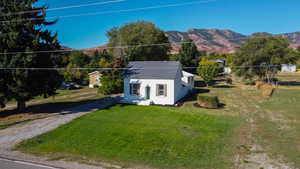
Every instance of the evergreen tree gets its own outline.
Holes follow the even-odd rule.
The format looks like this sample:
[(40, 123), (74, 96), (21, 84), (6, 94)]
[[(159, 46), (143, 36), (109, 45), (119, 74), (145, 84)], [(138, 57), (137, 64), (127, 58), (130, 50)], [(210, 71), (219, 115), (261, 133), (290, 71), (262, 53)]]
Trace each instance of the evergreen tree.
[(188, 67), (193, 67), (198, 65), (199, 61), (200, 52), (198, 51), (197, 47), (194, 42), (190, 39), (189, 39), (182, 42), (181, 48), (179, 52), (178, 59), (181, 63), (183, 66)]
[(84, 69), (86, 70), (78, 69), (74, 69), (77, 68), (89, 68), (91, 60), (91, 58), (87, 55), (82, 52), (74, 51), (76, 52), (72, 52), (69, 57), (69, 63), (67, 66), (66, 72), (65, 70), (63, 73), (63, 74), (65, 81), (74, 82), (82, 84), (84, 80), (86, 80), (88, 73), (93, 70)]
[[(99, 63), (101, 56), (101, 54), (97, 49), (92, 55), (90, 59), (89, 68), (98, 68), (99, 67)], [(89, 70), (92, 71), (94, 70)]]
[[(55, 70), (49, 70), (23, 69), (26, 68), (54, 68), (56, 63), (53, 61), (57, 54), (45, 52), (34, 52), (37, 51), (48, 51), (60, 49), (60, 45), (57, 39), (57, 35), (45, 29), (45, 27), (56, 23), (56, 21), (50, 22), (46, 21), (46, 12), (45, 14), (46, 6), (40, 7), (33, 7), (37, 0), (20, 0), (16, 1), (8, 0), (2, 0), (0, 4), (0, 18), (1, 22), (0, 31), (0, 53), (7, 53), (0, 56), (0, 68), (13, 68), (11, 69), (2, 69), (0, 79), (0, 103), (3, 107), (6, 101), (13, 99), (17, 100), (19, 110), (25, 110), (25, 102), (36, 96), (41, 95), (45, 97), (55, 94), (55, 90), (59, 84), (59, 73)], [(29, 12), (22, 12), (24, 11), (31, 11)]]

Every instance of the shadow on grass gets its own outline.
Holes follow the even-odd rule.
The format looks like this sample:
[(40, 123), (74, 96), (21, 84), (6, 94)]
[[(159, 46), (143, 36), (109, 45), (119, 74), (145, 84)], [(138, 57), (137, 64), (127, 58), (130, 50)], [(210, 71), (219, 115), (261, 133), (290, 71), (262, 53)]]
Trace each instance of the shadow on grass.
[[(15, 109), (13, 110), (8, 110), (0, 111), (0, 118), (4, 118), (8, 116), (21, 113), (36, 114), (46, 113), (49, 114), (53, 113), (57, 113), (66, 109), (66, 111), (65, 113), (72, 113), (83, 112), (94, 109), (99, 108), (100, 104), (96, 106), (90, 105), (92, 106), (84, 106), (80, 107), (80, 105), (84, 105), (97, 101), (106, 99), (107, 98), (103, 98), (99, 99), (90, 99), (79, 101), (68, 101), (44, 103), (33, 105), (28, 106), (24, 112), (20, 112)], [(79, 107), (75, 110), (77, 111), (68, 112), (67, 108), (77, 107), (77, 106)], [(63, 115), (64, 113), (64, 112), (62, 113)]]
[(210, 91), (209, 89), (205, 89), (197, 88), (193, 90), (190, 94), (183, 98), (179, 101), (181, 103), (193, 101), (197, 101), (197, 98), (198, 94), (207, 93), (211, 92)]
[(234, 88), (234, 86), (230, 85), (215, 85), (211, 87), (215, 88)]
[(278, 85), (283, 86), (300, 86), (300, 81), (280, 81), (279, 80)]
[(194, 84), (195, 88), (200, 87), (206, 87), (207, 86), (205, 82), (203, 81), (198, 80), (197, 82), (196, 80)]
[(197, 103), (194, 103), (193, 106), (198, 108), (209, 109), (223, 109), (226, 105), (227, 104), (219, 103), (218, 108), (209, 108), (201, 106)]

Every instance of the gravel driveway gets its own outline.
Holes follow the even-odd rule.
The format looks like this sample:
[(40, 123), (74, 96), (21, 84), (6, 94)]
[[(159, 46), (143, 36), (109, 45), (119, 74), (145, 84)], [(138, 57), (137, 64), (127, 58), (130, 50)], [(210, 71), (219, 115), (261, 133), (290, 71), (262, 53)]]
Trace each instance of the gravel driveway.
[[(119, 96), (114, 96), (112, 97), (107, 97), (91, 103), (72, 108), (70, 108), (54, 114), (49, 117), (42, 119), (35, 120), (27, 123), (14, 126), (0, 131), (0, 157), (2, 157), (40, 163), (48, 165), (66, 168), (79, 169), (83, 168), (87, 169), (98, 168), (102, 168), (100, 167), (90, 166), (81, 164), (74, 162), (66, 162), (61, 160), (59, 161), (49, 161), (45, 158), (41, 157), (37, 157), (11, 150), (15, 144), (19, 142), (47, 132), (54, 129), (79, 117), (90, 112), (97, 111), (95, 110), (103, 109), (116, 103), (120, 100)], [(111, 166), (104, 164), (104, 166), (111, 167), (115, 167)], [(114, 166), (117, 168), (119, 166)]]

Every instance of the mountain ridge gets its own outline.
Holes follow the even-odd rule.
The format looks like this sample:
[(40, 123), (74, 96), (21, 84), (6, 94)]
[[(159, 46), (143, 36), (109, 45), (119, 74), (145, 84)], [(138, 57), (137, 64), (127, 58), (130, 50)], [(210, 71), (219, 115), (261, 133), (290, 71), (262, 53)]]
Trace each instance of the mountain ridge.
[[(204, 50), (209, 52), (230, 53), (234, 52), (239, 47), (243, 44), (246, 39), (256, 34), (260, 33), (264, 33), (266, 32), (260, 32), (254, 33), (250, 35), (246, 35), (227, 29), (190, 29), (185, 32), (175, 31), (167, 31), (166, 34), (168, 36), (169, 40), (173, 47), (172, 53), (177, 53), (180, 48), (180, 41), (188, 39), (186, 38), (192, 39), (195, 43), (199, 50)], [(271, 34), (271, 35), (287, 37), (290, 43), (290, 47), (294, 48), (300, 46), (300, 32), (290, 32), (292, 33), (275, 34)]]
[[(231, 53), (236, 51), (238, 47), (242, 45), (246, 39), (256, 34), (262, 33), (269, 34), (271, 33), (261, 32), (254, 33), (250, 35), (246, 35), (233, 31), (229, 29), (197, 29), (193, 28), (186, 31), (187, 32), (179, 31), (166, 31), (165, 33), (169, 40), (172, 46), (171, 53), (178, 53), (181, 46), (180, 42), (187, 39), (192, 39), (195, 43), (198, 49), (209, 52), (226, 53)], [(300, 46), (300, 31), (296, 32), (277, 34), (271, 34), (271, 35), (287, 37), (290, 43), (290, 47), (295, 48)], [(105, 45), (95, 47), (86, 49), (85, 49), (83, 53), (90, 54), (97, 50), (102, 50), (107, 49)]]

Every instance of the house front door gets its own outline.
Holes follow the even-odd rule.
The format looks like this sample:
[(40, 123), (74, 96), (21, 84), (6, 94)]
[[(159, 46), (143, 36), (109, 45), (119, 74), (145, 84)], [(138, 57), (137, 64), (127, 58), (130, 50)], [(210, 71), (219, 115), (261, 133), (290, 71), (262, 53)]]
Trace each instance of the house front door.
[(148, 86), (147, 86), (145, 91), (146, 91), (145, 97), (147, 101), (148, 100), (150, 99), (150, 92), (151, 88)]

